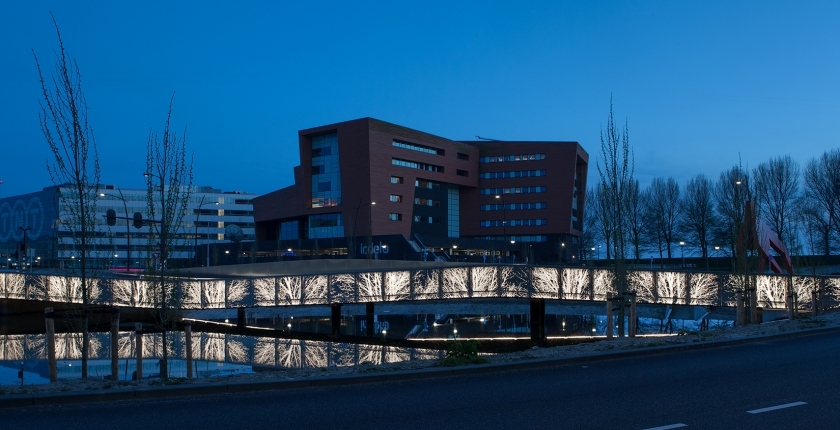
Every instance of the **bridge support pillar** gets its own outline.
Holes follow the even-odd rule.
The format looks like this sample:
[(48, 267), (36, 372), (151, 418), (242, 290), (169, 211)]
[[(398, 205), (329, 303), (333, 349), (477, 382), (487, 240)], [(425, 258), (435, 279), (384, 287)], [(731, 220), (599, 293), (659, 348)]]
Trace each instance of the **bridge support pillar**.
[(374, 309), (375, 303), (371, 302), (366, 302), (366, 336), (373, 337), (375, 333), (374, 326)]
[(545, 325), (545, 315), (546, 301), (542, 298), (532, 298), (530, 301), (530, 329), (531, 345), (544, 345), (546, 340)]
[(114, 382), (119, 380), (119, 335), (120, 313), (120, 309), (115, 307), (111, 309), (111, 378)]
[(190, 379), (194, 378), (193, 371), (193, 359), (192, 355), (193, 347), (192, 349), (191, 322), (186, 320), (184, 323), (184, 330), (186, 349), (185, 353), (186, 357), (187, 378)]
[(331, 336), (335, 338), (340, 336), (341, 332), (341, 303), (330, 303), (331, 313), (331, 320), (330, 318), (331, 326)]
[(45, 310), (46, 336), (47, 352), (48, 356), (49, 378), (51, 383), (57, 382), (56, 344), (55, 337), (54, 312), (52, 307), (46, 307)]
[(136, 353), (136, 369), (135, 380), (141, 381), (143, 377), (143, 342), (142, 323), (135, 323), (135, 335), (136, 343), (135, 347)]
[(246, 320), (245, 307), (238, 307), (237, 310), (237, 329), (241, 332), (243, 332), (246, 326)]

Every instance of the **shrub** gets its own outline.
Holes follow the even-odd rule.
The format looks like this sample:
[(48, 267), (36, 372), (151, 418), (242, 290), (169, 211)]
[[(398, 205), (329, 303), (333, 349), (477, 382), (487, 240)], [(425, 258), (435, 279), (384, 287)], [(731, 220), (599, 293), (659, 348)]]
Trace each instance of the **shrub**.
[(454, 366), (472, 364), (479, 364), (486, 363), (487, 359), (478, 355), (478, 350), (480, 343), (475, 340), (460, 341), (456, 340), (451, 343), (447, 349), (446, 356), (442, 361), (442, 365), (447, 366)]

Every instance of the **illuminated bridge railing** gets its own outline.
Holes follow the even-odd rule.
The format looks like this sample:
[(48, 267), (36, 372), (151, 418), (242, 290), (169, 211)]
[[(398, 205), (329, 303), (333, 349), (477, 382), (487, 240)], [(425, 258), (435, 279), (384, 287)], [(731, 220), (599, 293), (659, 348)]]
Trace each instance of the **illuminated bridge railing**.
[[(182, 307), (188, 309), (205, 309), (247, 306), (283, 306), (418, 300), (476, 298), (535, 298), (581, 300), (603, 300), (614, 291), (612, 272), (604, 269), (566, 268), (515, 265), (488, 265), (484, 266), (455, 267), (348, 273), (221, 279), (200, 279), (178, 278), (176, 282)], [(743, 275), (718, 273), (665, 271), (631, 271), (628, 276), (629, 288), (636, 291), (640, 303), (654, 303), (734, 306), (734, 291), (742, 284)], [(835, 307), (840, 303), (840, 277), (819, 276), (757, 275), (755, 279), (759, 306), (770, 308), (784, 308), (788, 289), (795, 293), (797, 307), (810, 309), (813, 291), (820, 291), (822, 306)], [(0, 297), (5, 298), (81, 303), (80, 278), (51, 275), (0, 273)], [(93, 303), (119, 306), (154, 307), (154, 282), (141, 279), (114, 279), (100, 278), (91, 285), (90, 298)]]

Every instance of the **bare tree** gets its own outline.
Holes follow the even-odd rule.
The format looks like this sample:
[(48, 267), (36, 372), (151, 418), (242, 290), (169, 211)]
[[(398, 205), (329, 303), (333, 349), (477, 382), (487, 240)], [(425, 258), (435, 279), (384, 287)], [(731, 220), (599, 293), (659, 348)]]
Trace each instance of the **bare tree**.
[(53, 183), (57, 186), (60, 204), (65, 215), (58, 219), (72, 234), (80, 267), (82, 309), (78, 321), (82, 334), (82, 378), (88, 378), (89, 335), (88, 330), (88, 308), (90, 304), (93, 279), (89, 274), (96, 238), (95, 234), (96, 222), (95, 218), (100, 174), (100, 168), (95, 138), (88, 117), (88, 109), (81, 83), (81, 75), (77, 62), (67, 55), (57, 23), (53, 17), (59, 44), (55, 66), (50, 82), (46, 81), (37, 57), (35, 56), (43, 97), (40, 107), (39, 117), (42, 132), (52, 152), (54, 161), (47, 161), (47, 169)]
[(679, 186), (675, 180), (669, 177), (667, 180), (662, 178), (654, 178), (650, 186), (649, 215), (658, 231), (658, 235), (666, 249), (668, 259), (672, 258), (672, 244), (674, 243), (677, 230), (680, 212), (679, 213), (680, 193)]
[(587, 261), (591, 258), (590, 252), (596, 245), (600, 227), (600, 221), (598, 217), (599, 212), (597, 202), (595, 189), (590, 187), (586, 194), (588, 198), (584, 206), (584, 214), (582, 226), (581, 242), (581, 261)]
[(708, 249), (711, 232), (716, 220), (713, 199), (713, 183), (704, 175), (700, 174), (689, 180), (685, 188), (685, 192), (681, 204), (681, 230), (697, 244), (701, 252), (702, 259), (708, 270)]
[(613, 239), (614, 221), (610, 212), (604, 208), (607, 207), (607, 190), (603, 183), (598, 183), (595, 187), (593, 195), (592, 210), (596, 212), (596, 221), (594, 225), (597, 229), (597, 237), (603, 240), (605, 244), (606, 260), (610, 260), (612, 255), (611, 246)]
[(820, 249), (825, 257), (830, 256), (832, 235), (840, 231), (840, 223), (837, 222), (840, 215), (840, 150), (835, 149), (824, 153), (819, 157), (811, 160), (807, 163), (804, 174), (804, 197), (807, 202), (808, 210), (813, 214), (810, 219), (814, 222), (814, 226), (825, 226), (821, 230), (827, 232), (820, 238), (822, 242)]
[(171, 130), (171, 122), (173, 94), (162, 136), (152, 131), (148, 137), (147, 169), (144, 175), (147, 179), (147, 210), (149, 219), (154, 220), (152, 227), (157, 237), (150, 237), (150, 244), (157, 248), (157, 264), (153, 265), (152, 274), (154, 281), (154, 298), (159, 318), (160, 327), (163, 332), (162, 341), (163, 358), (160, 369), (161, 378), (168, 378), (168, 359), (167, 332), (173, 328), (181, 300), (176, 279), (170, 275), (174, 272), (168, 265), (169, 253), (179, 241), (177, 231), (187, 211), (192, 189), (193, 174), (192, 157), (187, 163), (186, 140), (185, 134), (180, 136)]
[(745, 204), (750, 195), (748, 174), (739, 164), (721, 173), (714, 190), (714, 198), (720, 220), (718, 236), (720, 240), (725, 242), (731, 256), (735, 256), (739, 228), (743, 221)]
[(826, 256), (836, 249), (836, 244), (833, 238), (828, 215), (819, 204), (808, 198), (800, 197), (797, 203), (797, 214), (794, 225), (794, 235), (803, 239), (804, 245), (798, 254), (800, 265), (810, 269), (811, 275), (816, 275), (816, 267), (820, 265), (822, 259), (816, 256)]
[(754, 193), (757, 203), (758, 213), (763, 220), (767, 221), (777, 234), (789, 246), (795, 242), (795, 237), (791, 235), (794, 212), (794, 205), (799, 193), (799, 184), (800, 170), (799, 166), (789, 155), (774, 158), (757, 166), (753, 172), (753, 179)]
[[(622, 134), (616, 127), (613, 115), (612, 97), (606, 129), (602, 130), (600, 138), (602, 159), (597, 165), (604, 194), (601, 211), (607, 214), (602, 219), (607, 218), (613, 224), (610, 234), (612, 244), (607, 248), (612, 251), (615, 289), (620, 295), (628, 292), (628, 284), (626, 261), (626, 252), (628, 240), (628, 230), (630, 206), (630, 192), (633, 181), (633, 175), (634, 163), (629, 141), (629, 133), (626, 120)], [(624, 334), (624, 306), (619, 310), (619, 333)]]
[(643, 241), (645, 228), (646, 206), (646, 200), (647, 194), (640, 191), (638, 180), (633, 180), (630, 185), (629, 190), (629, 216), (628, 223), (629, 239), (633, 250), (633, 254), (637, 264), (640, 262), (641, 254), (641, 248)]

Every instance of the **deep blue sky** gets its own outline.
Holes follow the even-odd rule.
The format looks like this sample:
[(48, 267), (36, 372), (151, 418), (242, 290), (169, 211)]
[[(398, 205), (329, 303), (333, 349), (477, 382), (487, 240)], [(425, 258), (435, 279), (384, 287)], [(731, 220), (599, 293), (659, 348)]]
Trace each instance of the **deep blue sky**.
[(37, 115), (40, 92), (32, 50), (49, 69), (58, 43), (48, 11), (55, 13), (68, 51), (80, 64), (102, 166), (102, 183), (142, 188), (148, 130), (162, 128), (171, 92), (176, 92), (173, 122), (177, 129), (187, 128), (188, 149), (195, 152), (195, 183), (262, 194), (292, 184), (292, 167), (299, 163), (296, 130), (368, 116), (453, 139), (473, 139), (475, 135), (510, 140), (578, 140), (590, 154), (591, 180), (599, 154), (599, 133), (606, 120), (611, 92), (618, 121), (628, 120), (636, 161), (636, 176), (646, 185), (653, 176), (672, 176), (681, 182), (700, 172), (714, 177), (741, 158), (750, 168), (772, 156), (789, 154), (802, 162), (838, 145), (837, 120), (840, 116), (840, 2), (701, 1), (623, 2), (614, 1), (538, 2), (262, 2), (185, 2), (27, 1), (0, 5), (0, 152), (0, 197), (34, 191), (51, 184), (44, 165), (50, 154), (39, 129)]

